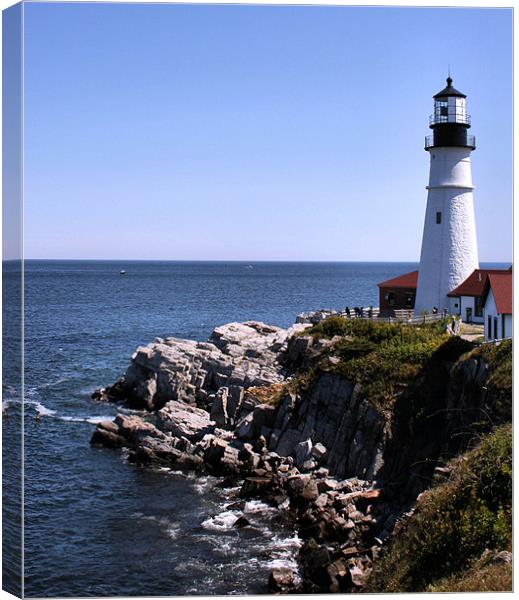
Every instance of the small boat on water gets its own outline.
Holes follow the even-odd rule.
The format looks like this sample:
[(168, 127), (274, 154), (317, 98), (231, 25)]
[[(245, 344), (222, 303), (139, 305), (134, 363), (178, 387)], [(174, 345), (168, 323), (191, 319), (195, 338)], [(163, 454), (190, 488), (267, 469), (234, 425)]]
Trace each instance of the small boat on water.
[(121, 275), (125, 275), (126, 273), (126, 271), (125, 270), (121, 270), (119, 274)]

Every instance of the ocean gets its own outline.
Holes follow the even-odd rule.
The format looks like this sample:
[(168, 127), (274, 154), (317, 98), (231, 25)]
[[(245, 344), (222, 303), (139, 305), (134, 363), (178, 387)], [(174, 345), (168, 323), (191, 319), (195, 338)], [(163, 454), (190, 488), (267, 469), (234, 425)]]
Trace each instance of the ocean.
[[(342, 309), (348, 305), (378, 306), (378, 282), (417, 268), (416, 263), (350, 263), (79, 261), (28, 261), (25, 265), (25, 592), (28, 597), (266, 593), (268, 573), (273, 566), (292, 562), (299, 543), (297, 535), (260, 502), (249, 502), (244, 510), (253, 526), (239, 531), (229, 527), (236, 516), (225, 507), (238, 491), (211, 477), (196, 478), (176, 471), (130, 465), (121, 452), (90, 447), (89, 441), (97, 421), (113, 418), (120, 408), (94, 401), (89, 397), (95, 388), (112, 384), (125, 370), (136, 347), (159, 337), (175, 336), (205, 341), (215, 326), (234, 321), (258, 320), (283, 327), (291, 325), (298, 313), (321, 308)], [(4, 447), (13, 451), (3, 460), (6, 477), (16, 477), (17, 416), (16, 366), (4, 357), (4, 403), (9, 417), (3, 420)], [(15, 263), (4, 263), (4, 300), (12, 301), (16, 293)], [(4, 515), (16, 516), (16, 503), (11, 486), (4, 489)], [(10, 564), (4, 572), (4, 587), (15, 588), (16, 564)], [(15, 532), (6, 528), (7, 544), (16, 547)], [(4, 307), (4, 324), (9, 318), (9, 306)]]

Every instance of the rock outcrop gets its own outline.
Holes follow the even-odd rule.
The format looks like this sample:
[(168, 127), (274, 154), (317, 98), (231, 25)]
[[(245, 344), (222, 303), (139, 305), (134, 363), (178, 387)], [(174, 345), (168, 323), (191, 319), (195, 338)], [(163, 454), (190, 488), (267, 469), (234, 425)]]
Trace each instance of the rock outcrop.
[(207, 407), (216, 402), (214, 418), (223, 425), (228, 419), (232, 419), (241, 400), (239, 388), (245, 388), (268, 385), (284, 381), (286, 370), (279, 359), (286, 349), (289, 337), (304, 329), (305, 325), (295, 325), (287, 330), (253, 321), (244, 323), (232, 323), (215, 328), (208, 342), (199, 342), (176, 338), (157, 338), (152, 344), (137, 348), (124, 377), (113, 386), (96, 392), (93, 397), (103, 400), (126, 401), (130, 407), (158, 410), (171, 400), (178, 400), (190, 404)]

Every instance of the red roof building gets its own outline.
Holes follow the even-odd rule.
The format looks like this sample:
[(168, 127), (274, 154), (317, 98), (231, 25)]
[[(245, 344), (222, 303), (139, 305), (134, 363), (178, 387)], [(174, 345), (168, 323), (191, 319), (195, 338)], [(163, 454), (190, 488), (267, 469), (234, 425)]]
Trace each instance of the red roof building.
[(513, 280), (511, 272), (488, 274), (483, 294), (483, 302), (485, 303), (491, 289), (492, 291), (497, 311), (500, 314), (512, 314), (513, 310), (512, 294)]
[(471, 296), (482, 296), (486, 280), (489, 274), (497, 274), (507, 272), (502, 269), (476, 269), (468, 278), (450, 292), (448, 294), (449, 297)]
[(506, 274), (512, 272), (502, 269), (476, 269), (459, 285), (447, 294), (450, 299), (450, 313), (460, 315), (463, 321), (469, 323), (476, 323), (483, 324), (483, 292), (488, 275)]
[(410, 288), (417, 288), (418, 270), (416, 270), (411, 272), (401, 275), (378, 284), (378, 287), (389, 288), (387, 287)]
[[(483, 293), (488, 276), (497, 277), (494, 281), (496, 286), (500, 286), (500, 278), (504, 277), (511, 281), (512, 277), (512, 266), (508, 270), (500, 269), (476, 269), (459, 285), (448, 294), (450, 301), (450, 312), (461, 316), (463, 321), (483, 324)], [(385, 316), (394, 316), (395, 310), (404, 309), (410, 310), (414, 308), (418, 276), (418, 271), (413, 271), (385, 281), (378, 284), (379, 290), (379, 299), (380, 315)]]
[(381, 316), (394, 316), (396, 310), (403, 309), (412, 310), (414, 307), (418, 276), (418, 271), (416, 270), (385, 281), (378, 284), (379, 290), (379, 304)]

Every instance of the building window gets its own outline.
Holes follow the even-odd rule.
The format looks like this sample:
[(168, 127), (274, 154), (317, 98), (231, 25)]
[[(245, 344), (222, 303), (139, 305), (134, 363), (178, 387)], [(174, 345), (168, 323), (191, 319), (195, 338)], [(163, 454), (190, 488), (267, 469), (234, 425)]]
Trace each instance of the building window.
[(490, 340), (492, 337), (492, 318), (489, 314), (487, 322), (487, 338)]
[(393, 306), (395, 303), (395, 294), (391, 292), (388, 292), (386, 295), (386, 299), (389, 306)]
[(494, 339), (498, 339), (498, 320), (497, 316), (495, 317), (494, 318), (494, 336), (493, 334)]
[(442, 213), (440, 212), (436, 212), (436, 222), (437, 224), (441, 224), (442, 217)]
[(481, 297), (475, 297), (474, 314), (478, 317), (482, 317), (483, 315), (483, 310), (482, 301)]

